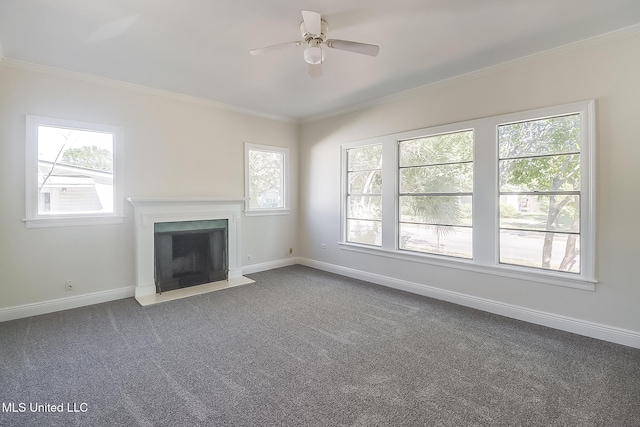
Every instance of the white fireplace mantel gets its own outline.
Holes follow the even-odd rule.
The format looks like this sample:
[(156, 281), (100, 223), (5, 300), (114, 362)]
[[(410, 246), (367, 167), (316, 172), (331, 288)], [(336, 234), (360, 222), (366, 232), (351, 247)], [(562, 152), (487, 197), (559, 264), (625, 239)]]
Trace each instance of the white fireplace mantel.
[(242, 277), (241, 262), (241, 214), (246, 198), (220, 198), (212, 197), (190, 198), (144, 198), (130, 197), (126, 200), (134, 206), (136, 234), (136, 279), (135, 298), (156, 294), (154, 267), (154, 224), (164, 222), (228, 219), (228, 260), (229, 266), (228, 279)]

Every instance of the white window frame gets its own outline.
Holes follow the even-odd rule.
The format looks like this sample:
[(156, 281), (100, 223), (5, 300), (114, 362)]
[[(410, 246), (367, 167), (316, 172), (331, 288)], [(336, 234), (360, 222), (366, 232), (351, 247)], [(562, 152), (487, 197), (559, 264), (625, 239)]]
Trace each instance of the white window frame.
[[(245, 181), (245, 208), (244, 212), (246, 216), (286, 215), (290, 213), (289, 202), (289, 149), (286, 147), (281, 147), (249, 143), (244, 143), (244, 159)], [(283, 154), (282, 188), (283, 198), (283, 207), (279, 208), (252, 208), (250, 205), (250, 186), (249, 151), (261, 151), (271, 153)]]
[[(348, 207), (349, 187), (348, 178), (349, 171), (348, 168), (348, 149), (370, 146), (381, 145), (383, 150), (382, 156), (385, 157), (384, 149), (385, 149), (384, 145), (380, 143), (371, 143), (361, 142), (363, 143), (344, 144), (341, 154), (341, 169), (342, 173), (341, 178), (343, 192), (341, 199), (341, 213), (342, 211), (341, 231), (342, 241), (351, 244), (360, 245), (366, 247), (380, 248), (384, 246), (384, 242), (380, 245), (350, 242), (348, 239), (348, 229), (347, 225)], [(383, 225), (382, 239), (384, 239), (384, 221), (385, 215), (389, 213), (385, 211), (385, 203), (384, 205), (385, 193), (389, 193), (389, 187), (385, 192), (385, 181), (383, 177), (382, 184), (382, 190), (380, 195), (382, 208), (382, 220), (380, 221)], [(382, 171), (385, 171), (385, 163), (383, 159), (382, 166)]]
[[(341, 235), (340, 247), (345, 250), (433, 265), (586, 290), (594, 290), (597, 282), (595, 267), (595, 187), (596, 172), (595, 165), (595, 102), (591, 100), (479, 119), (405, 132), (343, 144), (341, 174), (342, 178)], [(499, 263), (499, 215), (498, 126), (503, 124), (571, 114), (581, 114), (581, 180), (580, 274), (505, 264)], [(398, 205), (399, 201), (397, 141), (472, 129), (474, 133), (473, 234), (473, 260), (426, 253), (410, 253), (399, 249)], [(347, 242), (345, 234), (346, 208), (344, 201), (346, 192), (346, 149), (360, 145), (383, 144), (383, 203), (382, 247), (373, 247)]]
[[(411, 168), (404, 166), (404, 167), (400, 165), (400, 159), (398, 155), (397, 173), (398, 175), (398, 190), (396, 198), (398, 205), (398, 248), (400, 251), (414, 253), (431, 253), (426, 251), (422, 251), (412, 250), (404, 248), (400, 249), (400, 234), (399, 229), (402, 222), (400, 219), (400, 199), (404, 194), (400, 192), (401, 178), (401, 170), (404, 169)], [(453, 134), (467, 132), (471, 132), (473, 138), (473, 129), (460, 129), (459, 131), (425, 135), (424, 137), (436, 137), (449, 134)], [(473, 259), (473, 248), (472, 246), (471, 254), (471, 258), (446, 254), (439, 254), (432, 252), (431, 254), (439, 256), (445, 256), (457, 258), (469, 259)], [(408, 139), (401, 139), (397, 140), (397, 146), (398, 154), (400, 151), (400, 146), (402, 142), (415, 140), (420, 138), (412, 138)], [(470, 192), (463, 192), (459, 191), (451, 193), (452, 194), (471, 196), (473, 201), (473, 190)], [(454, 164), (470, 163), (473, 169), (473, 154), (470, 161), (461, 161)], [(474, 149), (474, 145), (475, 137), (472, 143), (472, 152)], [(433, 196), (439, 196), (438, 192), (434, 192)], [(463, 226), (462, 227), (472, 229), (472, 226)], [(426, 224), (430, 226), (434, 224)]]
[[(24, 221), (27, 228), (112, 224), (124, 223), (124, 184), (123, 151), (123, 128), (116, 126), (33, 115), (26, 115), (26, 148), (25, 157), (26, 161), (25, 172), (26, 193), (25, 197), (26, 207), (26, 217)], [(43, 215), (38, 213), (38, 126), (48, 126), (99, 132), (107, 132), (113, 134), (113, 178), (114, 182), (113, 199), (113, 212), (105, 213), (68, 213)]]

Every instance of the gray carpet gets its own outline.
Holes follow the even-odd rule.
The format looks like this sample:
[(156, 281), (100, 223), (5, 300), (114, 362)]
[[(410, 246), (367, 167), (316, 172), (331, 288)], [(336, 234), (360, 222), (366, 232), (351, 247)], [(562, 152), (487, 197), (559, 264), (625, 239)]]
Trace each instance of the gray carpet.
[[(29, 318), (0, 323), (0, 425), (7, 426), (319, 426), (640, 426), (640, 350), (558, 331), (299, 266), (294, 266), (250, 275), (257, 283), (144, 308), (129, 299)], [(34, 404), (65, 405), (87, 412), (30, 412)], [(6, 412), (12, 402), (16, 411), (24, 404), (25, 412)]]

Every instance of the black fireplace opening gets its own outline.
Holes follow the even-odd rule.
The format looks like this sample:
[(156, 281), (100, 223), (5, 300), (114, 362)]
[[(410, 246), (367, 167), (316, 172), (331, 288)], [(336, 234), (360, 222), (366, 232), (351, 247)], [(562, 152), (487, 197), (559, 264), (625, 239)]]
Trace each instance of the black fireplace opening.
[(228, 244), (228, 234), (227, 220), (209, 220), (154, 223), (155, 275), (156, 292), (160, 293), (166, 291), (228, 279), (228, 262), (227, 258)]

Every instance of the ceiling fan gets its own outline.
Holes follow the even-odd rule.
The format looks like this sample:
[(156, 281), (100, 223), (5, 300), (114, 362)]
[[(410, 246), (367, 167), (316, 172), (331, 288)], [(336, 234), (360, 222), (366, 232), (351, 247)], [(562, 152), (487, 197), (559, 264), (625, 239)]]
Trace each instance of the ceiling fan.
[(377, 56), (380, 46), (364, 43), (334, 39), (327, 39), (328, 25), (326, 21), (322, 19), (320, 13), (309, 11), (302, 11), (303, 20), (300, 25), (300, 29), (303, 40), (283, 43), (256, 49), (250, 51), (250, 55), (256, 55), (281, 49), (293, 45), (297, 46), (306, 45), (307, 47), (304, 51), (304, 58), (308, 64), (308, 73), (310, 77), (319, 77), (323, 74), (321, 66), (324, 61), (325, 55), (322, 45), (331, 48), (358, 53), (371, 56)]

